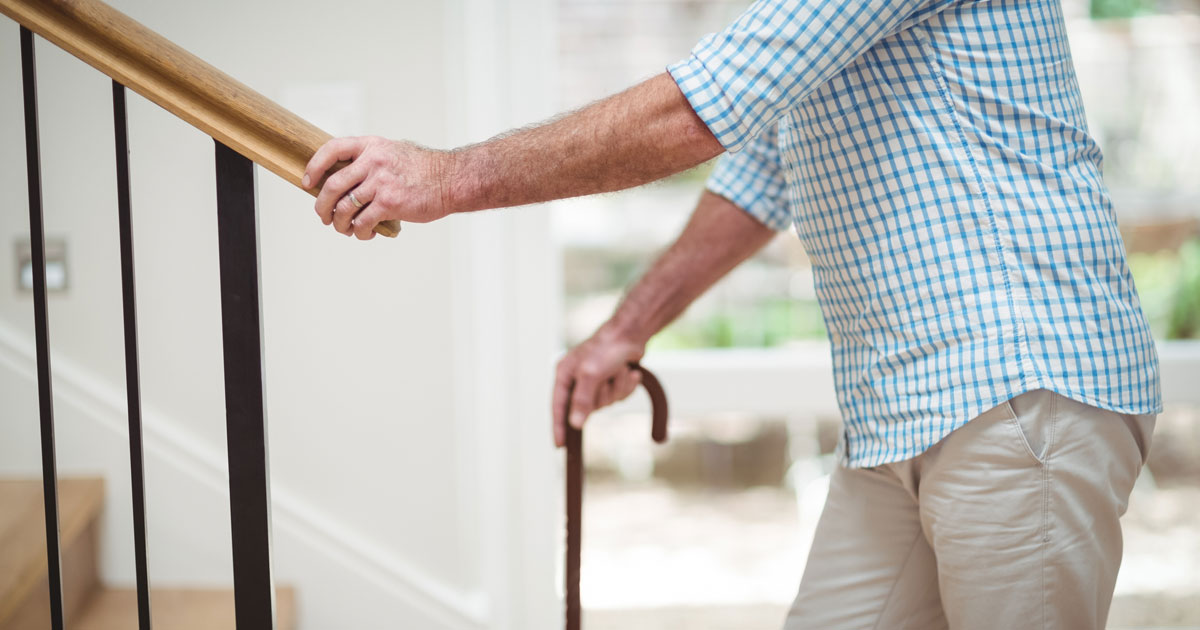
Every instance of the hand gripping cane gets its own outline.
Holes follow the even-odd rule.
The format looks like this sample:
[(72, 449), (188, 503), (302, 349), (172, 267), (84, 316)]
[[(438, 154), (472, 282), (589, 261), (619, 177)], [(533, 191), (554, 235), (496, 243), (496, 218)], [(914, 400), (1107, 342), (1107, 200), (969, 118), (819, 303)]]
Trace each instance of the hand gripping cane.
[[(582, 446), (582, 430), (576, 429), (566, 422), (566, 498), (567, 508), (566, 521), (567, 533), (565, 575), (565, 588), (566, 630), (581, 630), (580, 578), (581, 558), (582, 508), (584, 469)], [(650, 396), (652, 405), (652, 439), (657, 443), (664, 443), (667, 439), (668, 406), (664, 390), (656, 377), (639, 364), (631, 363), (629, 367), (640, 372), (642, 384)], [(567, 395), (564, 419), (569, 418), (573, 383)]]

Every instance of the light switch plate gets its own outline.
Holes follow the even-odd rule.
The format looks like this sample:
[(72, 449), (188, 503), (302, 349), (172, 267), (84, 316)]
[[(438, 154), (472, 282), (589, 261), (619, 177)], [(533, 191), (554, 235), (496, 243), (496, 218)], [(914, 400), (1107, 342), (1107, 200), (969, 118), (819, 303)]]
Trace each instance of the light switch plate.
[[(46, 238), (45, 243), (46, 265), (46, 286), (48, 292), (65, 292), (68, 287), (68, 271), (65, 240), (57, 238)], [(32, 292), (34, 281), (33, 273), (34, 269), (31, 244), (28, 239), (21, 239), (16, 242), (17, 274), (17, 283), (18, 289), (24, 292)]]

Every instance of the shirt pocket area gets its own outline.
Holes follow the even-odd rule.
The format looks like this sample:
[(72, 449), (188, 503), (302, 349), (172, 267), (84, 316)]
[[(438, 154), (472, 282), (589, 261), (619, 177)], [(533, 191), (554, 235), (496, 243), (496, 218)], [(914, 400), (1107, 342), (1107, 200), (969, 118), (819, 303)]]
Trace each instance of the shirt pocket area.
[(857, 87), (848, 80), (847, 73), (843, 72), (825, 83), (808, 97), (793, 111), (795, 124), (801, 136), (808, 138), (818, 138), (839, 133), (852, 124), (858, 113)]

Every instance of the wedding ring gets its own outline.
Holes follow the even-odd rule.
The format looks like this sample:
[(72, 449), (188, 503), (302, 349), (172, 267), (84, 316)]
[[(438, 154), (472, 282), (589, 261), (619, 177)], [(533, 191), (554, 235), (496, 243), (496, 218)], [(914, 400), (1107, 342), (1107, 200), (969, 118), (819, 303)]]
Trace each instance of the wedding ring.
[(353, 192), (350, 192), (348, 196), (351, 203), (358, 209), (363, 208), (364, 204), (359, 201), (355, 196)]

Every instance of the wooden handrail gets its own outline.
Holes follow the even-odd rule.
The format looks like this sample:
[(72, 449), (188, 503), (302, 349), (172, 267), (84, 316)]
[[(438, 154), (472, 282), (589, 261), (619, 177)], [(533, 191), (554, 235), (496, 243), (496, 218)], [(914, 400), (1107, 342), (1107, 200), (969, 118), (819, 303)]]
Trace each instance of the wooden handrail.
[[(0, 12), (71, 54), (301, 189), (306, 162), (332, 136), (195, 56), (155, 32), (99, 0), (0, 0)], [(399, 233), (399, 222), (388, 221), (377, 226), (375, 232), (390, 237)], [(305, 191), (315, 196), (323, 182)]]

